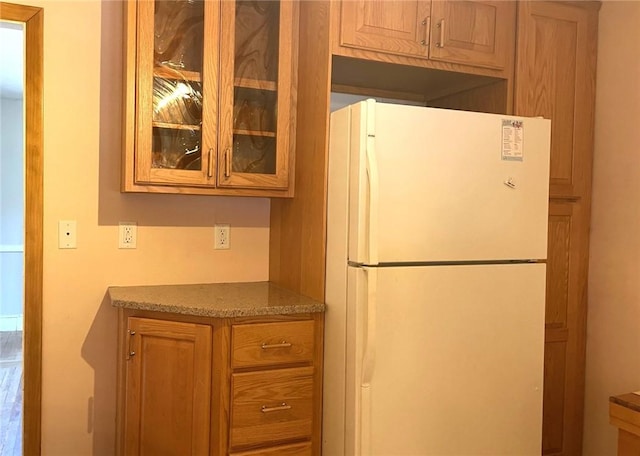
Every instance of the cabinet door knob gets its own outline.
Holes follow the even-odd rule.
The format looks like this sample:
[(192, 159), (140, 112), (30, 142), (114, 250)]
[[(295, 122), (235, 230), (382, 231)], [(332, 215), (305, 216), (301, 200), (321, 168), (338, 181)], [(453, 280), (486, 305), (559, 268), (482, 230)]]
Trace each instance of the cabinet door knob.
[(285, 402), (284, 402), (280, 405), (271, 407), (265, 406), (267, 405), (262, 405), (261, 410), (262, 413), (266, 413), (270, 412), (286, 410), (293, 408)]

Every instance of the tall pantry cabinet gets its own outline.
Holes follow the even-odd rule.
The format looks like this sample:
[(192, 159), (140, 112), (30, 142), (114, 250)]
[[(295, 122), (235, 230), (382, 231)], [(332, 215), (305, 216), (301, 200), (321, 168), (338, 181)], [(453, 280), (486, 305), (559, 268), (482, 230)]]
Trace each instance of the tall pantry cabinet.
[(598, 2), (518, 2), (518, 22), (514, 106), (514, 113), (523, 116), (543, 116), (552, 120), (547, 290), (546, 304), (543, 433), (543, 455), (581, 455), (583, 416), (586, 331), (588, 258), (596, 69)]

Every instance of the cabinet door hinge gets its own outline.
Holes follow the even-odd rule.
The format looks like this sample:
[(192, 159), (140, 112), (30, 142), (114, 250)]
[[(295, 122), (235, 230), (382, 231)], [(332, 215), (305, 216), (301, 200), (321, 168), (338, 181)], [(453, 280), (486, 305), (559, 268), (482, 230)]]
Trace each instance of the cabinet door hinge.
[(137, 333), (133, 330), (129, 329), (127, 331), (127, 341), (126, 348), (127, 346), (126, 355), (126, 360), (128, 360), (135, 355), (135, 351), (132, 348), (132, 337)]

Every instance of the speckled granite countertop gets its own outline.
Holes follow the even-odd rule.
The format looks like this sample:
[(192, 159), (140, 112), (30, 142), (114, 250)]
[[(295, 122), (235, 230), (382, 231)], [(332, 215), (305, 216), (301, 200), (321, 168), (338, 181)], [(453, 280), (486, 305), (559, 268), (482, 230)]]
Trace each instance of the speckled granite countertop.
[(623, 406), (632, 410), (640, 413), (640, 395), (636, 393), (629, 393), (610, 397), (610, 402)]
[(156, 311), (180, 314), (224, 318), (247, 316), (282, 315), (323, 312), (325, 308), (324, 304), (266, 282), (252, 282), (248, 283), (235, 283), (175, 285), (108, 287), (108, 293), (113, 306), (129, 309)]

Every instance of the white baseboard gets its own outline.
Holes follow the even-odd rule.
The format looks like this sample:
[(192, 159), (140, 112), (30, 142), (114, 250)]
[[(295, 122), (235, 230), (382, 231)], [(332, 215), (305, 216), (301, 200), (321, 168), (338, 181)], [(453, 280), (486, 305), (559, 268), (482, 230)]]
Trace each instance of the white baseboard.
[(23, 317), (22, 313), (17, 315), (10, 315), (0, 316), (0, 331), (23, 331)]

